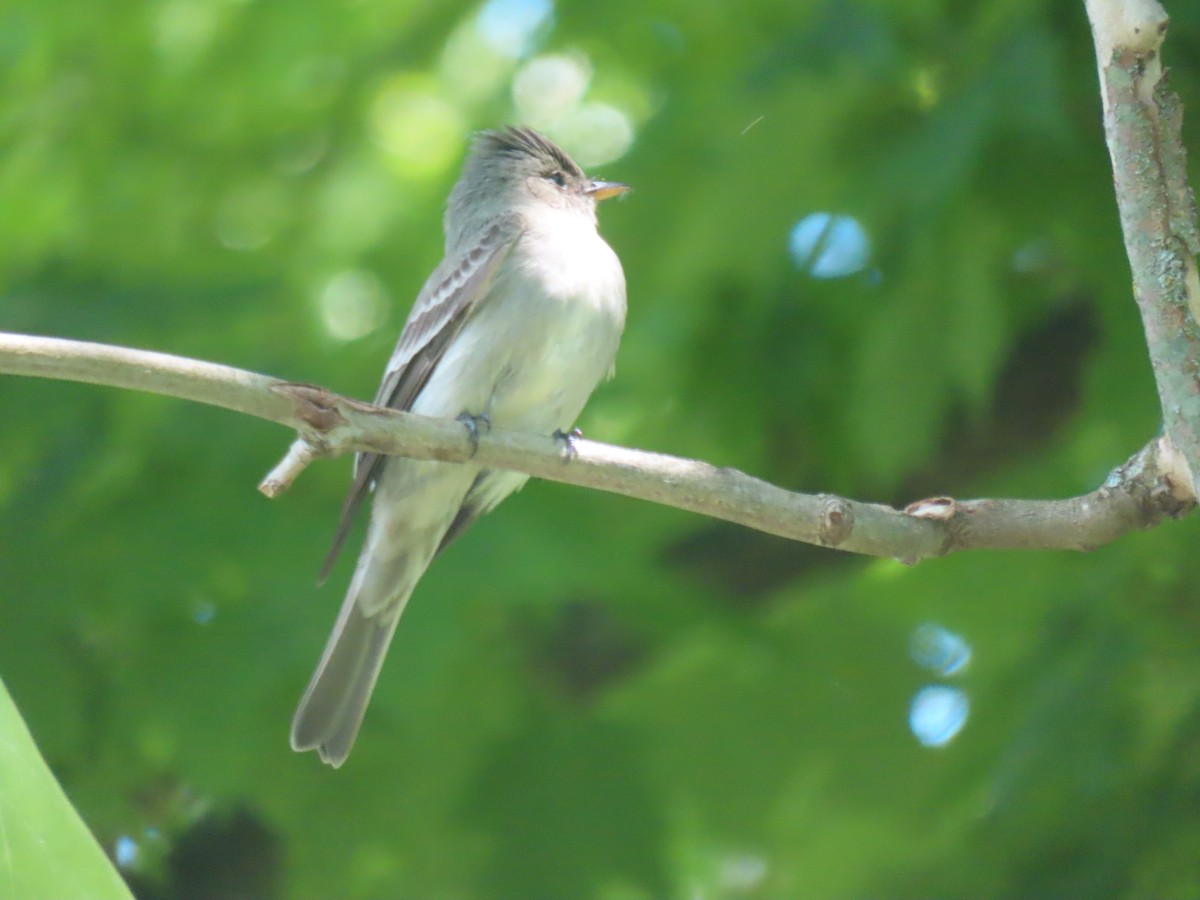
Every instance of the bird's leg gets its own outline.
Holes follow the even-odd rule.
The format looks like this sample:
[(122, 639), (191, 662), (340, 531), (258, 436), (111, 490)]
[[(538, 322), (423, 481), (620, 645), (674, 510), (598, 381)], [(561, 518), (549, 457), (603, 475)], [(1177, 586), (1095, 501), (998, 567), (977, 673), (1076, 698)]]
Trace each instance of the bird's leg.
[(463, 411), (457, 418), (466, 428), (472, 449), (471, 454), (472, 459), (478, 451), (480, 434), (491, 430), (491, 420), (487, 413), (481, 413), (476, 416)]
[(583, 437), (583, 431), (576, 427), (567, 432), (557, 428), (552, 435), (553, 438), (562, 442), (564, 447), (564, 458), (568, 460), (574, 457), (577, 453), (575, 442)]

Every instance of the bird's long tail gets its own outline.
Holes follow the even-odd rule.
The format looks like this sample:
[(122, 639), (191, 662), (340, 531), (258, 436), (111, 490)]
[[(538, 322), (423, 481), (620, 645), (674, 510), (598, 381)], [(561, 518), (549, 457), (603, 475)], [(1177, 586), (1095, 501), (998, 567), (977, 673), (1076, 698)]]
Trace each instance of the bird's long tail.
[(408, 551), (386, 555), (377, 547), (362, 554), (326, 648), (293, 718), (290, 744), (297, 751), (316, 749), (321, 759), (336, 768), (349, 756), (403, 608), (434, 553), (434, 547), (408, 545)]

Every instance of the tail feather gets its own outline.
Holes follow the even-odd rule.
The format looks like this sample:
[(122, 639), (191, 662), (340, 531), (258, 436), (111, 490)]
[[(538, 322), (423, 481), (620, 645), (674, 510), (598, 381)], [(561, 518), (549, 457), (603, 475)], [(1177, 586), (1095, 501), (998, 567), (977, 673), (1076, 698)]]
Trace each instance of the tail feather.
[(431, 538), (406, 549), (387, 554), (380, 543), (363, 553), (321, 659), (293, 717), (290, 745), (297, 751), (316, 749), (322, 761), (338, 768), (349, 755), (403, 609), (432, 554)]
[(337, 769), (348, 757), (363, 719), (368, 702), (399, 619), (398, 614), (365, 615), (357, 603), (348, 602), (320, 663), (298, 707), (292, 723), (291, 746), (298, 751), (316, 749), (321, 759)]
[(292, 720), (291, 745), (297, 751), (316, 749), (323, 761), (337, 768), (346, 760), (353, 745), (387, 651), (404, 608), (417, 583), (434, 556), (478, 472), (470, 467), (407, 461), (405, 465), (388, 467), (377, 491), (365, 542), (340, 612), (321, 659)]

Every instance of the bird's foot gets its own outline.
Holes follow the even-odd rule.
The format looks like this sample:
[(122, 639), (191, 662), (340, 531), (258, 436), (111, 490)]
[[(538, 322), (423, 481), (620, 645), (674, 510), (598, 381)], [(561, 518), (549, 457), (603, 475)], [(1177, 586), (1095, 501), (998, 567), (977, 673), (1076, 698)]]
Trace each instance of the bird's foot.
[(489, 432), (491, 428), (491, 418), (485, 413), (474, 415), (464, 412), (458, 416), (457, 420), (465, 425), (471, 445), (471, 458), (475, 456), (478, 450), (480, 434)]
[(583, 432), (577, 427), (564, 432), (562, 429), (556, 429), (551, 436), (555, 439), (562, 442), (564, 459), (569, 460), (577, 455), (576, 440), (583, 438)]

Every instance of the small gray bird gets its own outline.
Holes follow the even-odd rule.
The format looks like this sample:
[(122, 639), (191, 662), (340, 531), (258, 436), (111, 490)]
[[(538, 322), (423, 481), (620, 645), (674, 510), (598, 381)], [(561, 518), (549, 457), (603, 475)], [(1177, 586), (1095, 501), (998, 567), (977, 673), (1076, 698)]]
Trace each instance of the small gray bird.
[[(450, 196), (445, 216), (445, 256), (419, 293), (387, 368), (374, 403), (429, 416), (463, 419), (469, 428), (486, 421), (499, 428), (545, 434), (570, 428), (597, 384), (611, 372), (626, 314), (624, 275), (617, 256), (596, 231), (596, 202), (627, 191), (627, 185), (590, 179), (562, 149), (531, 129), (512, 127), (480, 135)], [(396, 625), (416, 584), (433, 558), (477, 519), (526, 482), (528, 475), (473, 466), (363, 454), (357, 458), (354, 479), (322, 577), (327, 574), (349, 531), (355, 511), (369, 491), (375, 491), (365, 542), (333, 631), (292, 723), (291, 744), (296, 751), (316, 749), (322, 761), (338, 768), (350, 753)]]

